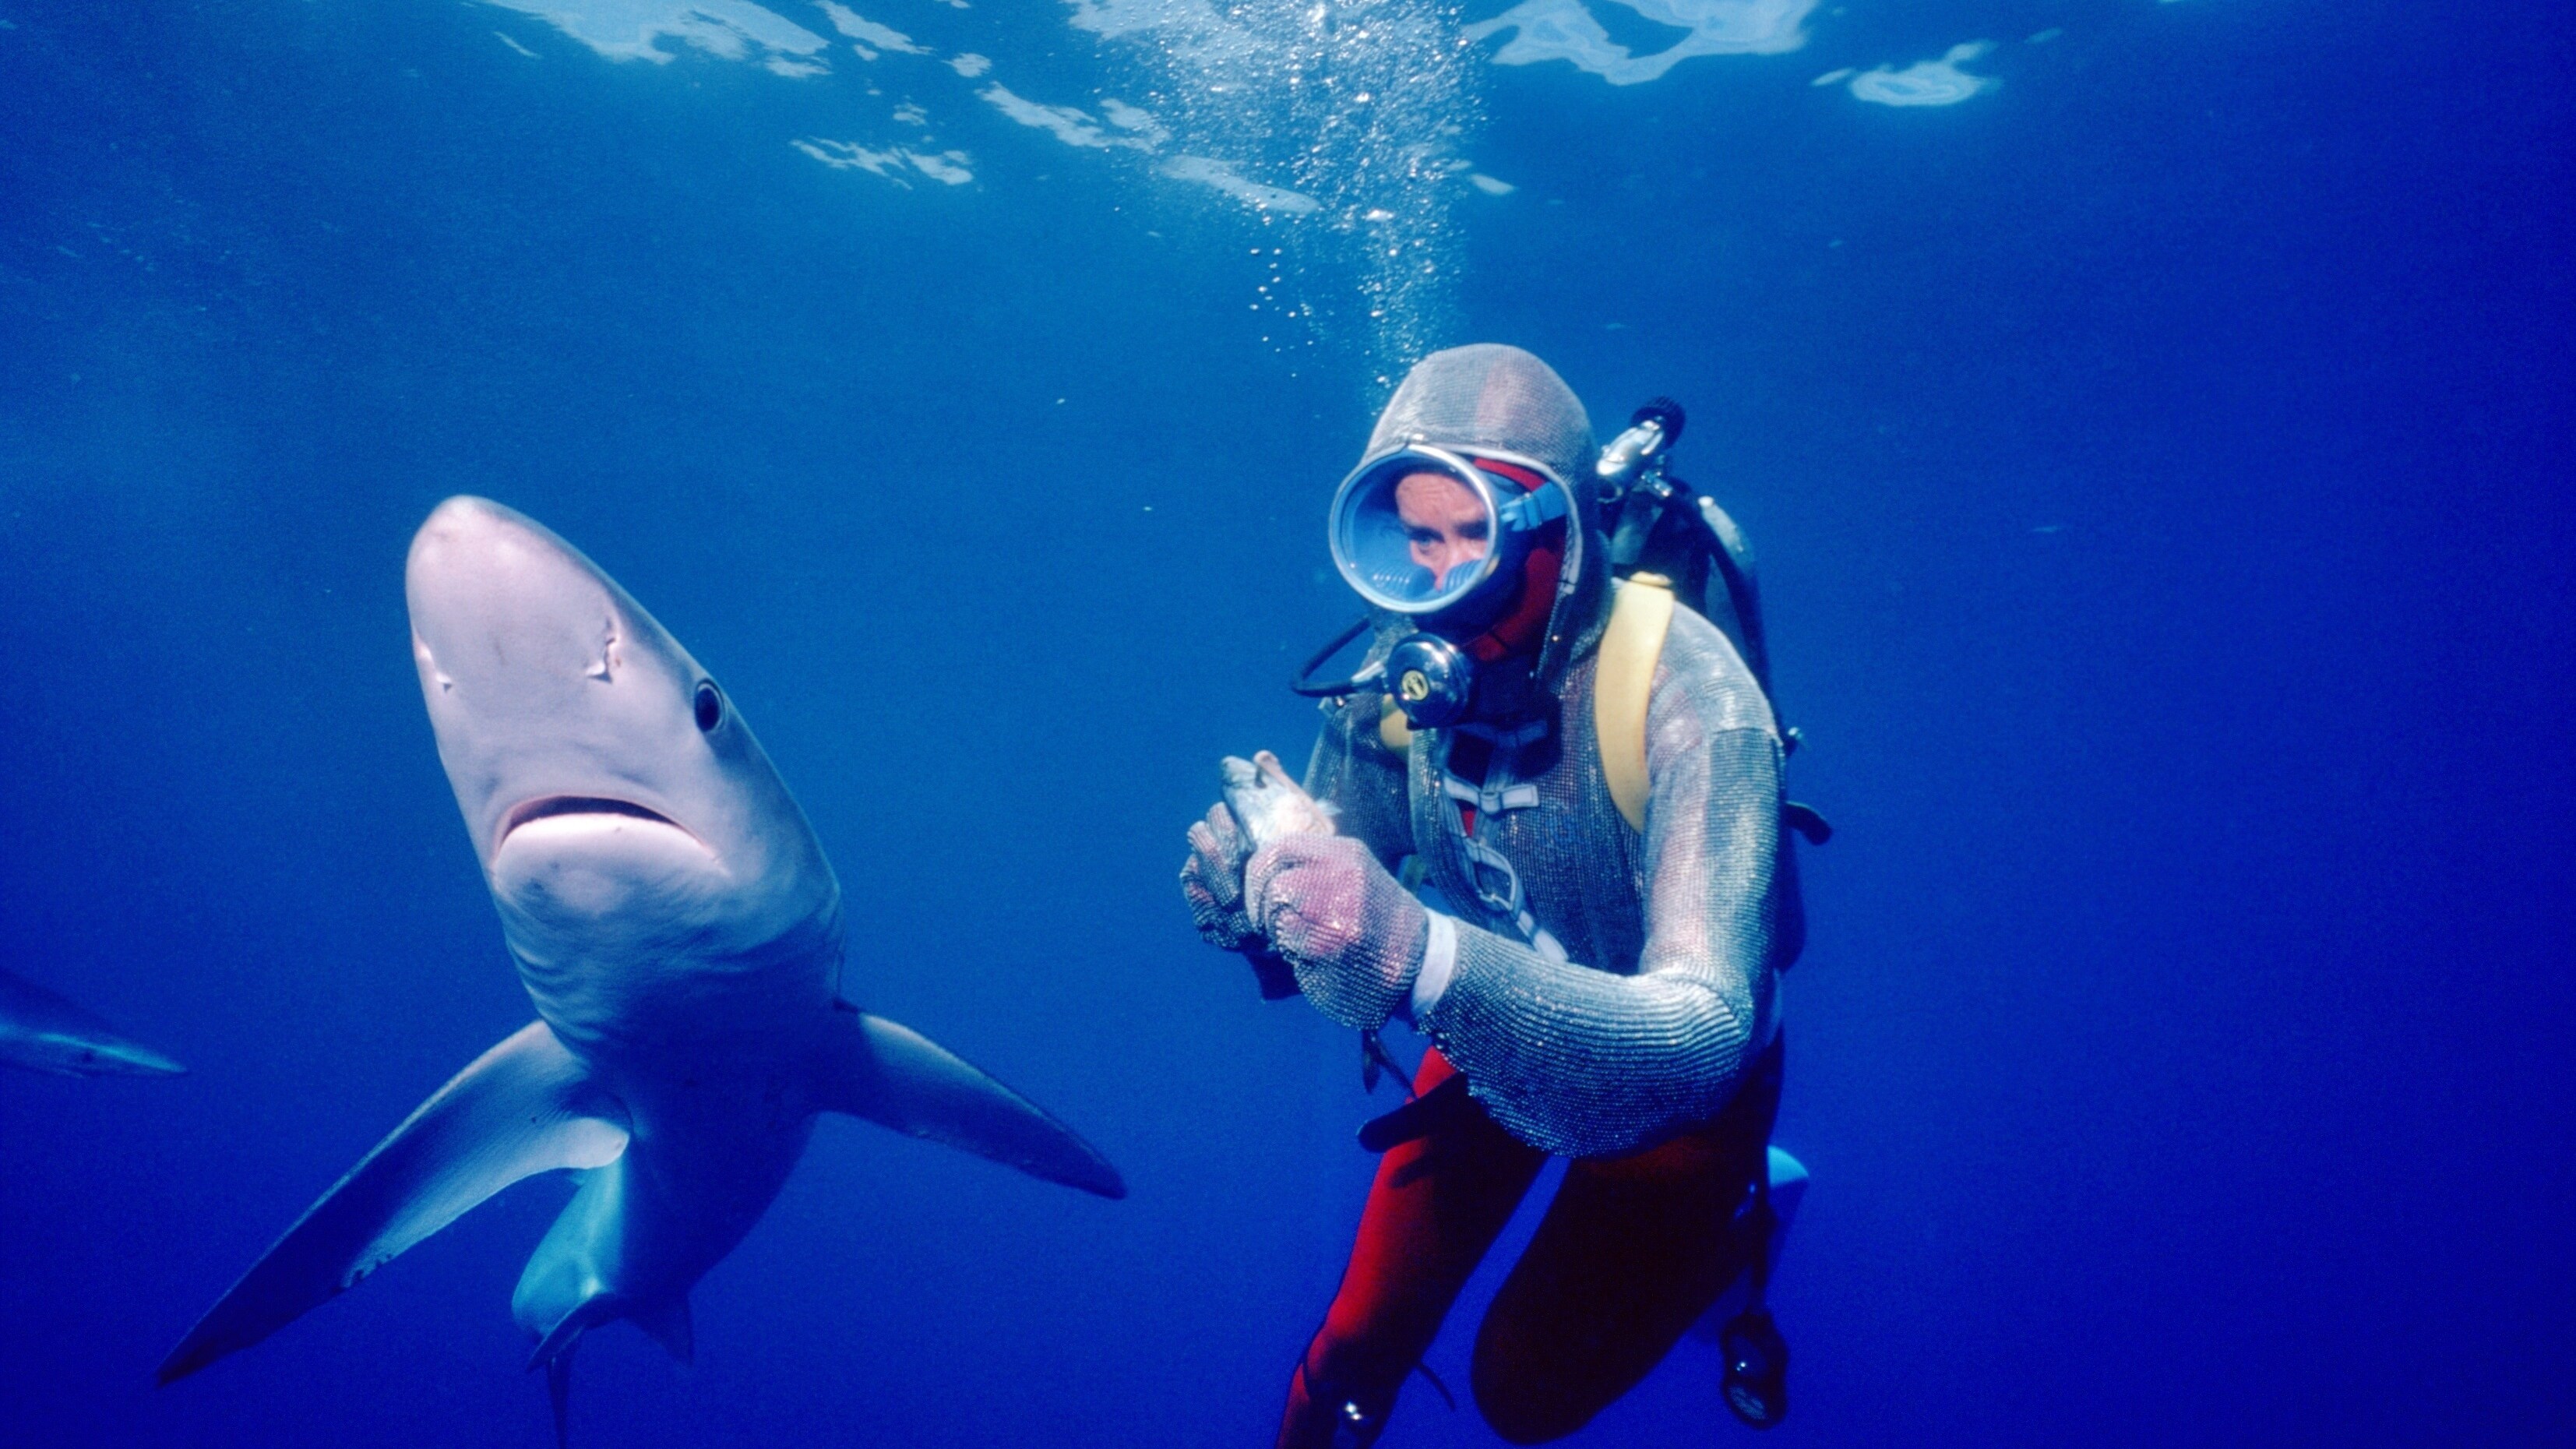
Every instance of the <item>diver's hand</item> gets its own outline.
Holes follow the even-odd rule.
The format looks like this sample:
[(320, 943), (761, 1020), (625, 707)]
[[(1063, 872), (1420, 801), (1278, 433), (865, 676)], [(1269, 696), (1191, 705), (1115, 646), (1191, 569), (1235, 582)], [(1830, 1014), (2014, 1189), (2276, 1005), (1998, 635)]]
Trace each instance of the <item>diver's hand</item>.
[(1186, 832), (1191, 851), (1180, 872), (1181, 889), (1200, 936), (1211, 944), (1228, 951), (1263, 946), (1263, 935), (1248, 916), (1244, 894), (1243, 866), (1250, 849), (1230, 810), (1221, 802)]
[(1390, 875), (1361, 841), (1347, 837), (1300, 834), (1286, 837), (1256, 852), (1243, 870), (1243, 892), (1251, 921), (1293, 968), (1301, 990), (1320, 1011), (1335, 1022), (1361, 1030), (1381, 1028), (1408, 997), (1423, 960), (1429, 926), (1429, 912)]

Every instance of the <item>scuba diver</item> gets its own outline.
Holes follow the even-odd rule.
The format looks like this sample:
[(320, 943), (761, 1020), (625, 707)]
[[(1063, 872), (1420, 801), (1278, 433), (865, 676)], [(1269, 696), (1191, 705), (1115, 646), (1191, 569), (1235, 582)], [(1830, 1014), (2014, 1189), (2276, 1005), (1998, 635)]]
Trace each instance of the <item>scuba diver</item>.
[[(1778, 975), (1796, 955), (1803, 931), (1783, 822), (1821, 839), (1822, 824), (1782, 797), (1783, 738), (1761, 676), (1749, 557), (1724, 515), (1664, 477), (1656, 454), (1679, 432), (1680, 410), (1660, 400), (1600, 456), (1583, 405), (1547, 364), (1517, 348), (1479, 344), (1430, 354), (1404, 377), (1331, 506), (1329, 536), (1338, 569), (1373, 612), (1301, 671), (1300, 692), (1323, 696), (1326, 719), (1304, 782), (1310, 827), (1264, 830), (1234, 792), (1191, 829), (1181, 885), (1202, 937), (1251, 958), (1269, 997), (1301, 993), (1330, 1020), (1362, 1032), (1374, 1082), (1378, 1031), (1399, 1013), (1430, 1040), (1405, 1105), (1363, 1129), (1362, 1144), (1383, 1152), (1342, 1283), (1289, 1382), (1280, 1449), (1372, 1444), (1455, 1299), (1552, 1154), (1570, 1159), (1562, 1186), (1479, 1327), (1470, 1382), (1481, 1413), (1505, 1441), (1537, 1444), (1574, 1432), (1635, 1385), (1734, 1287), (1749, 1284), (1749, 1306), (1724, 1327), (1725, 1398), (1746, 1423), (1767, 1428), (1785, 1411), (1786, 1351), (1760, 1302), (1797, 1165), (1767, 1146), (1782, 1086)], [(1315, 687), (1305, 677), (1373, 625), (1368, 656), (1350, 681)], [(1643, 560), (1671, 570), (1613, 580)]]

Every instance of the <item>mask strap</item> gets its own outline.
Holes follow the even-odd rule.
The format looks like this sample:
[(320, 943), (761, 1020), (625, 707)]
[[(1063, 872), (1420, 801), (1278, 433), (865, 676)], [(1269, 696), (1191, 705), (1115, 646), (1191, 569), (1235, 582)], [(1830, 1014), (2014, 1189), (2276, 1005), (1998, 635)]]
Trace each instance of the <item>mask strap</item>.
[(1502, 506), (1497, 512), (1505, 526), (1515, 531), (1532, 531), (1566, 515), (1568, 507), (1564, 491), (1553, 487), (1543, 487), (1535, 492), (1525, 493)]
[(1532, 531), (1567, 515), (1569, 508), (1567, 492), (1534, 470), (1497, 460), (1474, 458), (1473, 462), (1479, 470), (1519, 485), (1521, 492), (1500, 505), (1497, 510), (1499, 520), (1506, 529), (1516, 532)]

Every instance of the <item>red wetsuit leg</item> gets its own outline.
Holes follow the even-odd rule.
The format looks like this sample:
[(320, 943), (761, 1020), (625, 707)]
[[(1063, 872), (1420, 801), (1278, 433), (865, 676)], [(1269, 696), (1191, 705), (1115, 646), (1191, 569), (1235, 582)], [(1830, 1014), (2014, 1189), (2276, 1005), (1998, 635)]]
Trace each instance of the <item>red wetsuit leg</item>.
[[(1430, 1134), (1387, 1151), (1366, 1203), (1352, 1255), (1330, 1310), (1293, 1377), (1277, 1443), (1281, 1449), (1320, 1449), (1329, 1444), (1342, 1403), (1355, 1400), (1381, 1416), (1432, 1341), (1453, 1301), (1546, 1162), (1544, 1153), (1515, 1139), (1478, 1108), (1446, 1120)], [(1436, 1049), (1427, 1051), (1413, 1085), (1425, 1094), (1456, 1071)]]
[(1747, 1266), (1753, 1246), (1728, 1229), (1761, 1168), (1779, 1098), (1780, 1056), (1776, 1041), (1733, 1101), (1712, 1121), (1641, 1153), (1575, 1160), (1525, 1254), (1498, 1292), (1479, 1333), (1472, 1368), (1473, 1390), (1484, 1417), (1502, 1438), (1516, 1444), (1542, 1443), (1571, 1434), (1640, 1381)]

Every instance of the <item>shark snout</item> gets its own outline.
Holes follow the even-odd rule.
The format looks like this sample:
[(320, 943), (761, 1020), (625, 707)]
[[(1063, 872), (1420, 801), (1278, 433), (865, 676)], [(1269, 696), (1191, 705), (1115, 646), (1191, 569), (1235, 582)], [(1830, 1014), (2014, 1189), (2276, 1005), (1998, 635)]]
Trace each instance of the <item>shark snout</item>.
[(416, 532), (406, 564), (407, 584), (418, 584), (426, 576), (487, 573), (510, 565), (512, 553), (571, 554), (571, 549), (533, 520), (495, 501), (469, 495), (454, 495), (438, 505)]
[(613, 584), (590, 561), (532, 520), (490, 500), (460, 496), (443, 502), (417, 532), (405, 568), (416, 655), (439, 693), (450, 693), (469, 680), (485, 687), (477, 693), (525, 692), (536, 681), (612, 681), (625, 660), (631, 630)]
[(531, 828), (559, 847), (582, 849), (607, 836), (664, 832), (705, 855), (710, 820), (709, 749), (693, 703), (704, 671), (590, 559), (533, 520), (491, 500), (461, 495), (439, 505), (415, 536), (405, 574), (415, 660), (441, 756), (487, 864), (509, 839)]

